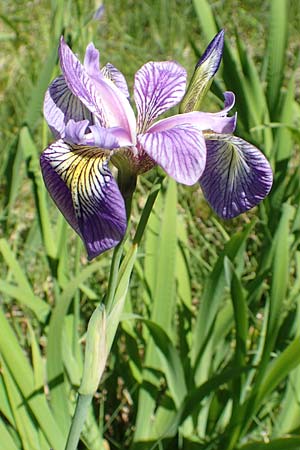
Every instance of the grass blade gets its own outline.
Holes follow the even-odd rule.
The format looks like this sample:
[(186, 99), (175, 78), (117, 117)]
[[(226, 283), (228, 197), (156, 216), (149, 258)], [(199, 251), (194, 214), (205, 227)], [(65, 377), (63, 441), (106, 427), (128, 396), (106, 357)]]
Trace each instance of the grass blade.
[(287, 18), (288, 2), (280, 0), (272, 0), (270, 3), (270, 14), (269, 31), (267, 53), (268, 68), (267, 77), (267, 95), (271, 120), (275, 122), (278, 112), (278, 100), (280, 97), (280, 93), (285, 67), (285, 57), (287, 41)]

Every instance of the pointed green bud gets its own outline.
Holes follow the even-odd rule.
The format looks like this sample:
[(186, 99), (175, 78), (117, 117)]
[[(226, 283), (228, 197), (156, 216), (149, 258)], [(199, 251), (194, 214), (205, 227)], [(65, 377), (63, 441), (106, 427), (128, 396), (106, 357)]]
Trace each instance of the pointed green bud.
[(200, 106), (203, 99), (210, 88), (213, 78), (219, 67), (221, 60), (223, 51), (224, 39), (224, 30), (221, 30), (210, 43), (201, 58), (197, 64), (193, 75), (186, 93), (180, 105), (179, 109), (180, 113), (185, 113), (193, 111), (200, 110)]
[(82, 395), (93, 395), (96, 391), (100, 382), (100, 380), (104, 371), (107, 358), (106, 333), (106, 317), (105, 308), (103, 305), (99, 305), (93, 313), (89, 321), (86, 339), (85, 357), (82, 381), (78, 392)]

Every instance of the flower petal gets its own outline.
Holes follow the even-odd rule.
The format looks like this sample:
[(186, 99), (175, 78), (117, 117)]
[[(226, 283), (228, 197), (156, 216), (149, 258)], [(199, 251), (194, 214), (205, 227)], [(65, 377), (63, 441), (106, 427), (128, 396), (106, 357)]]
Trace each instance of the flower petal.
[(108, 128), (104, 128), (97, 125), (89, 125), (88, 120), (76, 122), (71, 119), (66, 126), (64, 140), (69, 143), (73, 144), (96, 147), (104, 149), (115, 149), (124, 146), (130, 145), (125, 130), (118, 127)]
[[(69, 88), (76, 97), (94, 114), (99, 118), (99, 124), (103, 127), (119, 127), (125, 130), (128, 135), (128, 139), (135, 145), (135, 129), (136, 125), (134, 113), (125, 95), (109, 80), (102, 75), (100, 71), (97, 75), (94, 69), (92, 78), (64, 41), (62, 37), (61, 39), (59, 50), (61, 68), (66, 81)], [(93, 51), (92, 62), (86, 63), (95, 69), (95, 54)]]
[(126, 97), (128, 100), (130, 96), (127, 83), (125, 78), (123, 74), (114, 66), (111, 63), (107, 63), (101, 70), (102, 74), (107, 78), (111, 80), (123, 93)]
[(53, 81), (46, 92), (44, 103), (44, 116), (50, 128), (56, 139), (63, 138), (65, 135), (65, 126), (70, 119), (74, 119), (76, 121), (87, 119), (91, 125), (94, 123), (92, 114), (77, 97), (72, 94), (67, 85), (63, 76), (60, 76)]
[(59, 140), (48, 147), (41, 156), (41, 167), (45, 183), (54, 201), (69, 223), (81, 237), (84, 241), (90, 260), (108, 249), (117, 245), (124, 235), (126, 228), (126, 216), (123, 198), (113, 177), (108, 167), (110, 152), (88, 147), (67, 144), (63, 140)]
[(168, 61), (164, 62), (148, 62), (135, 74), (134, 95), (138, 113), (138, 128), (139, 132), (145, 131), (155, 118), (177, 104), (182, 98), (185, 92), (187, 75), (185, 69), (176, 62)]
[(224, 39), (224, 30), (221, 30), (210, 43), (195, 68), (195, 70), (186, 93), (180, 105), (180, 113), (188, 112), (201, 109), (200, 108), (202, 101), (210, 87), (214, 76), (218, 69), (221, 61), (223, 51)]
[(232, 109), (235, 103), (235, 95), (234, 93), (230, 91), (227, 91), (223, 93), (224, 99), (224, 108), (215, 114), (222, 116), (226, 116), (228, 112)]
[(183, 124), (163, 131), (147, 133), (138, 136), (138, 141), (143, 150), (157, 163), (173, 178), (178, 182), (188, 185), (192, 185), (197, 182), (203, 171), (205, 166), (206, 156), (206, 150), (204, 138), (202, 132), (195, 126), (188, 124)]
[(87, 46), (84, 59), (84, 68), (90, 77), (97, 78), (100, 71), (100, 57), (99, 52), (95, 47), (93, 43), (92, 42)]
[(208, 113), (202, 112), (195, 111), (187, 113), (175, 115), (165, 119), (163, 119), (153, 124), (147, 131), (152, 133), (162, 131), (168, 129), (184, 124), (189, 124), (194, 126), (204, 131), (207, 130), (207, 131), (211, 130), (217, 133), (230, 133), (234, 131), (236, 124), (236, 115), (229, 117), (224, 116), (219, 113)]
[(269, 192), (271, 188), (273, 179), (271, 167), (262, 153), (255, 147), (249, 143), (237, 137), (229, 135), (211, 135), (206, 142), (207, 152), (207, 159), (205, 169), (199, 181), (202, 189), (207, 200), (219, 216), (226, 219), (232, 218), (250, 209), (259, 203)]

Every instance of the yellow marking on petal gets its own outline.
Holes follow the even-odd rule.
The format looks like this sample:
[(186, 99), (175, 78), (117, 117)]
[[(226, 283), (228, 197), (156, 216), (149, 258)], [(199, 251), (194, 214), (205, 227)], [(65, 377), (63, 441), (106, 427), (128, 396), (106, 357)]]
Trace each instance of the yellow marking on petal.
[(53, 166), (62, 179), (70, 190), (72, 197), (74, 207), (77, 214), (80, 215), (82, 211), (93, 213), (93, 196), (98, 197), (102, 195), (102, 189), (109, 180), (102, 166), (110, 159), (111, 152), (95, 148), (78, 146), (72, 146), (68, 152), (57, 153), (52, 162)]

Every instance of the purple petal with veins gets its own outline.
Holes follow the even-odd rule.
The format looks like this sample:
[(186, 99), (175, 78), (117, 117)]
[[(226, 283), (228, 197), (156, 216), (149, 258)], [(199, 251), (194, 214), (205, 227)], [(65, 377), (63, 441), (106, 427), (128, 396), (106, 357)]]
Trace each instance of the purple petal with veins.
[(134, 95), (138, 113), (138, 132), (144, 132), (158, 116), (166, 111), (180, 102), (185, 92), (187, 75), (185, 69), (176, 62), (168, 61), (164, 62), (148, 62), (135, 74)]
[(228, 117), (223, 117), (216, 113), (209, 113), (194, 111), (182, 114), (175, 115), (165, 119), (163, 119), (153, 124), (147, 131), (151, 133), (161, 131), (175, 127), (184, 124), (189, 124), (194, 126), (204, 131), (207, 130), (211, 130), (217, 133), (230, 133), (234, 131), (236, 123), (236, 116)]
[(47, 149), (46, 153), (42, 153), (40, 157), (40, 161), (42, 172), (43, 178), (46, 186), (52, 198), (56, 205), (62, 213), (67, 221), (76, 232), (81, 236), (81, 234), (78, 223), (73, 204), (71, 192), (70, 191), (63, 180), (56, 172), (53, 168), (51, 162), (52, 152)]
[(123, 93), (126, 97), (129, 100), (130, 96), (127, 83), (125, 78), (123, 74), (114, 66), (110, 63), (107, 63), (101, 70), (102, 74), (107, 78), (111, 80)]
[(178, 182), (188, 185), (192, 185), (197, 182), (203, 171), (205, 166), (206, 156), (206, 150), (204, 138), (202, 132), (196, 127), (188, 123), (184, 123), (162, 131), (146, 133), (138, 136), (138, 143), (154, 161), (160, 165), (168, 174)]
[(214, 113), (209, 113), (197, 111), (192, 111), (187, 113), (175, 115), (165, 119), (163, 119), (153, 124), (147, 131), (150, 132), (155, 132), (164, 130), (182, 124), (189, 123), (199, 128), (204, 131), (213, 131), (216, 133), (231, 133), (235, 130), (236, 124), (236, 114), (230, 117), (226, 117), (228, 112), (234, 105), (235, 101), (235, 95), (231, 92), (224, 92), (224, 98), (225, 100), (224, 107), (221, 111)]
[(67, 85), (63, 76), (60, 76), (51, 83), (46, 93), (44, 103), (44, 108), (43, 110), (45, 118), (50, 128), (56, 139), (63, 138), (65, 135), (65, 126), (70, 119), (74, 119), (76, 121), (87, 119), (90, 124), (94, 123), (93, 117), (90, 111), (84, 105), (70, 90)]
[[(76, 97), (94, 114), (98, 117), (100, 125), (104, 127), (118, 127), (122, 128), (127, 132), (128, 140), (135, 144), (135, 130), (136, 124), (133, 111), (128, 101), (124, 95), (111, 81), (107, 79), (99, 71), (97, 78), (91, 77), (67, 45), (62, 38), (60, 43), (59, 52), (62, 71), (69, 88)], [(94, 61), (94, 55), (91, 59)]]
[(41, 166), (44, 179), (47, 188), (54, 201), (70, 224), (81, 237), (86, 247), (89, 259), (93, 258), (112, 247), (116, 246), (123, 237), (126, 229), (126, 217), (124, 201), (117, 185), (108, 167), (108, 163), (110, 155), (109, 151), (100, 151), (94, 148), (66, 144), (63, 140), (59, 140), (48, 147), (41, 155)]
[(219, 216), (226, 219), (232, 218), (252, 208), (265, 198), (271, 189), (273, 177), (271, 167), (263, 154), (255, 147), (249, 143), (237, 137), (229, 135), (212, 135), (206, 140), (207, 156), (206, 167), (199, 181), (202, 189), (207, 200)]

